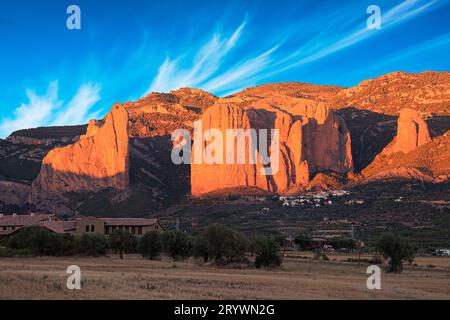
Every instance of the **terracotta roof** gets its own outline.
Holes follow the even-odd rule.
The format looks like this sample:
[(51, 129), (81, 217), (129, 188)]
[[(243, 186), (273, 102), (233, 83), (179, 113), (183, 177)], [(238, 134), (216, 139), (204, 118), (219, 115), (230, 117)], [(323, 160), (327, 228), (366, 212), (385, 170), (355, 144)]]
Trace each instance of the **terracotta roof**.
[(56, 233), (65, 233), (76, 230), (76, 222), (74, 221), (42, 221), (38, 224)]
[(37, 224), (42, 221), (47, 221), (51, 219), (55, 219), (54, 215), (44, 214), (38, 214), (34, 215), (28, 214), (26, 215), (15, 215), (17, 216), (10, 215), (6, 215), (2, 217), (0, 217), (0, 226), (24, 226), (28, 225)]
[(135, 218), (100, 218), (100, 220), (104, 221), (105, 225), (112, 226), (150, 226), (155, 224), (159, 221), (157, 219)]

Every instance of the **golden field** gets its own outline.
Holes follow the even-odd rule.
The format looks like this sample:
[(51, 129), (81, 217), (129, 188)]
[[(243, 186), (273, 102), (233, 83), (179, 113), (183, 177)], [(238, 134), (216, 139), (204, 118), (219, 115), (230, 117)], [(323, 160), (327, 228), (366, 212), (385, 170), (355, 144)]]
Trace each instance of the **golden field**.
[[(366, 286), (367, 276), (366, 272), (367, 264), (361, 263), (347, 262), (348, 255), (329, 255), (330, 261), (313, 260), (310, 253), (292, 253), (286, 258), (282, 268), (273, 270), (259, 270), (244, 266), (220, 267), (200, 263), (192, 260), (175, 263), (166, 258), (156, 261), (148, 261), (134, 255), (130, 255), (121, 260), (116, 257), (84, 258), (75, 257), (67, 258), (0, 258), (0, 299), (450, 299), (450, 257), (417, 257), (412, 266), (406, 266), (403, 274), (390, 274), (382, 273), (382, 290), (368, 290)], [(82, 273), (82, 290), (66, 290), (66, 268), (70, 265), (79, 265)]]

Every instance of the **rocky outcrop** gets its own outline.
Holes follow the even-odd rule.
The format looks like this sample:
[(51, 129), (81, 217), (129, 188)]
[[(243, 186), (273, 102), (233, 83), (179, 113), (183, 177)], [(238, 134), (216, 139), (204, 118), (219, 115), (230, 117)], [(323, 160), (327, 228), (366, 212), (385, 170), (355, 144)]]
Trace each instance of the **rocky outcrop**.
[(427, 116), (432, 114), (444, 116), (450, 114), (450, 72), (428, 72), (416, 73), (394, 72), (372, 79), (366, 80), (354, 87), (343, 89), (336, 95), (331, 97), (326, 101), (335, 108), (340, 108), (353, 106), (357, 108), (390, 115), (394, 115), (398, 114), (400, 110), (406, 106), (412, 109), (420, 111)]
[(95, 192), (107, 188), (122, 190), (128, 187), (129, 182), (128, 173), (128, 147), (129, 143), (128, 130), (128, 114), (125, 108), (115, 105), (102, 122), (90, 122), (87, 134), (81, 137), (79, 141), (66, 147), (54, 149), (47, 154), (43, 161), (41, 170), (39, 175), (33, 183), (32, 192), (32, 198), (35, 202), (38, 198), (44, 198), (61, 195), (67, 192), (74, 192), (86, 191)]
[(378, 173), (371, 176), (362, 182), (365, 183), (376, 181), (387, 181), (392, 180), (396, 181), (403, 180), (408, 180), (428, 182), (433, 182), (433, 177), (430, 175), (425, 173), (417, 168), (404, 166), (406, 167), (400, 167), (384, 170)]
[[(196, 148), (199, 144), (203, 152), (209, 153), (207, 148), (212, 148), (210, 139), (202, 140), (201, 136), (194, 136), (191, 170), (191, 192), (195, 196), (222, 189), (249, 187), (255, 187), (272, 192), (283, 192), (299, 186), (306, 186), (314, 174), (321, 171), (330, 171), (345, 173), (352, 170), (353, 166), (350, 145), (350, 136), (343, 120), (323, 104), (305, 99), (300, 99), (284, 96), (277, 96), (251, 103), (245, 99), (225, 99), (217, 103), (205, 112), (201, 118), (203, 132), (212, 129), (217, 129), (226, 140), (227, 129), (255, 130), (257, 136), (262, 128), (268, 131), (269, 140), (268, 149), (272, 147), (270, 143), (270, 133), (272, 129), (277, 129), (279, 133), (279, 149), (278, 166), (274, 167), (272, 162), (268, 165), (264, 165), (261, 160), (261, 155), (268, 154), (268, 150), (261, 150), (258, 146), (256, 157), (256, 163), (251, 164), (249, 160), (251, 138), (245, 140), (245, 164), (238, 163), (236, 151), (231, 165), (225, 162), (227, 155), (226, 145), (229, 141), (224, 141), (222, 150), (213, 150), (220, 153), (223, 164), (196, 163), (194, 156)], [(260, 173), (272, 165), (274, 174), (264, 175)], [(235, 151), (239, 140), (234, 136), (231, 144)]]
[(20, 206), (28, 203), (29, 200), (30, 190), (31, 189), (29, 184), (7, 181), (0, 181), (0, 203), (7, 205), (11, 205)]
[[(366, 81), (352, 88), (295, 83), (268, 84), (246, 89), (231, 96), (220, 98), (201, 90), (185, 88), (166, 93), (153, 93), (136, 101), (114, 106), (112, 111), (102, 120), (92, 120), (85, 126), (37, 128), (16, 131), (6, 140), (0, 140), (0, 180), (5, 181), (3, 189), (15, 190), (15, 185), (8, 182), (19, 183), (18, 190), (4, 195), (13, 202), (25, 202), (25, 193), (29, 192), (38, 209), (55, 212), (89, 214), (92, 207), (103, 208), (102, 214), (141, 214), (154, 211), (176, 202), (190, 193), (197, 195), (228, 189), (257, 190), (261, 192), (296, 193), (311, 189), (335, 188), (346, 183), (359, 181), (375, 175), (382, 178), (423, 174), (433, 178), (433, 183), (449, 180), (450, 135), (444, 133), (450, 129), (450, 97), (449, 93), (450, 73), (423, 73), (419, 74), (394, 73)], [(214, 127), (226, 135), (226, 129), (269, 129), (278, 129), (280, 134), (279, 155), (279, 168), (276, 174), (265, 176), (260, 173), (268, 168), (260, 163), (211, 165), (201, 164), (175, 166), (170, 157), (172, 148), (171, 133), (176, 129), (184, 128), (193, 134), (193, 122), (203, 120), (203, 132)], [(397, 127), (397, 116), (404, 105), (412, 109), (401, 112)], [(412, 110), (419, 110), (426, 118), (426, 123)], [(257, 149), (257, 158), (268, 151)], [(202, 147), (212, 144), (206, 141)], [(354, 169), (358, 175), (352, 175)]]
[(410, 109), (402, 109), (399, 115), (397, 133), (392, 142), (384, 148), (382, 152), (377, 156), (373, 162), (362, 171), (362, 175), (367, 179), (372, 180), (391, 180), (395, 178), (400, 179), (427, 181), (441, 182), (447, 180), (447, 175), (450, 169), (450, 130), (442, 135), (437, 137), (432, 140), (428, 128), (427, 123), (422, 119), (417, 111)]
[(362, 172), (365, 177), (371, 177), (376, 175), (383, 176), (381, 173), (389, 170), (391, 178), (396, 172), (398, 177), (401, 177), (405, 171), (395, 170), (402, 168), (414, 168), (423, 172), (427, 175), (435, 178), (436, 183), (448, 180), (448, 176), (450, 171), (450, 131), (447, 131), (444, 135), (440, 136), (408, 153), (381, 154)]
[(431, 139), (427, 124), (416, 110), (404, 108), (400, 112), (398, 122), (397, 134), (392, 143), (387, 146), (382, 152), (386, 154), (391, 154), (399, 152), (408, 153), (425, 144), (431, 141)]

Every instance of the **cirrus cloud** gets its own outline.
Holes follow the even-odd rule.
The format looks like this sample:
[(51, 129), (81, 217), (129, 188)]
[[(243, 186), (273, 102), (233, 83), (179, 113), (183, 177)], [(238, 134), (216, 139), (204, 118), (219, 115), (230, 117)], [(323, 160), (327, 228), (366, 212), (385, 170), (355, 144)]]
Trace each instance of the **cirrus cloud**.
[(99, 116), (99, 111), (93, 111), (93, 108), (100, 99), (100, 85), (93, 83), (86, 83), (80, 86), (77, 92), (68, 103), (58, 99), (59, 84), (58, 80), (50, 82), (46, 91), (43, 95), (38, 95), (35, 90), (30, 89), (26, 89), (27, 103), (23, 103), (13, 111), (13, 117), (2, 119), (0, 123), (0, 136), (3, 137), (16, 130), (30, 128), (54, 125), (73, 125), (86, 123), (90, 119)]

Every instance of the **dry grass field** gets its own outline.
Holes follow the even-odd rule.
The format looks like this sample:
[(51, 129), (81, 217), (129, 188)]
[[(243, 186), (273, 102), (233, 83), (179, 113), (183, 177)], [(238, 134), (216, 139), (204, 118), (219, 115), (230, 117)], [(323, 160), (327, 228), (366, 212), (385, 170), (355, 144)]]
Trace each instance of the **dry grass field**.
[[(345, 261), (350, 256), (336, 255), (329, 255), (330, 261), (316, 261), (306, 255), (298, 254), (285, 259), (284, 268), (273, 270), (257, 270), (249, 267), (237, 268), (202, 265), (193, 261), (175, 263), (165, 258), (158, 261), (148, 261), (136, 256), (126, 256), (126, 260), (121, 260), (116, 257), (88, 258), (0, 258), (0, 299), (450, 299), (450, 258), (432, 257), (416, 258), (414, 266), (406, 266), (402, 274), (382, 274), (382, 290), (367, 290), (366, 285), (366, 264)], [(69, 275), (65, 273), (66, 267), (74, 264), (80, 266), (82, 273), (82, 290), (66, 290), (66, 280)]]

